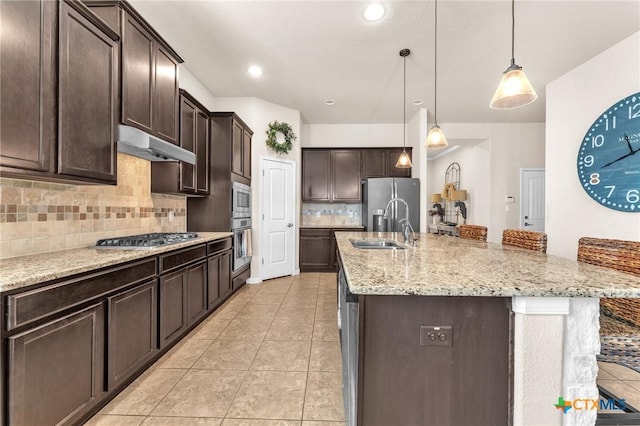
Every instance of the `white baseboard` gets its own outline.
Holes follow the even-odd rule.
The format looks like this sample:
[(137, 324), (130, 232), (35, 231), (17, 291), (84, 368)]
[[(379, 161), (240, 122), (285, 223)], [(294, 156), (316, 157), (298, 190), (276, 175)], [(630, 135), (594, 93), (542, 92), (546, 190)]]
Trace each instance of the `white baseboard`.
[(295, 269), (292, 275), (294, 276), (296, 275), (300, 275), (300, 269)]
[(247, 279), (246, 283), (249, 284), (257, 284), (262, 282), (262, 279), (259, 277), (251, 277)]

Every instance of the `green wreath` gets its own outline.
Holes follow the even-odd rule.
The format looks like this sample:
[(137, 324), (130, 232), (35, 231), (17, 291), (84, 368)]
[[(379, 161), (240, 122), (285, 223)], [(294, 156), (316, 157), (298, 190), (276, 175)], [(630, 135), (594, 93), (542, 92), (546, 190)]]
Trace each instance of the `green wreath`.
[[(273, 122), (269, 123), (269, 128), (266, 132), (267, 136), (266, 145), (272, 149), (277, 153), (282, 154), (288, 153), (293, 147), (292, 141), (296, 139), (296, 136), (290, 124), (284, 122), (280, 123), (277, 121)], [(277, 138), (277, 133), (282, 133), (285, 139), (284, 143), (278, 143)]]

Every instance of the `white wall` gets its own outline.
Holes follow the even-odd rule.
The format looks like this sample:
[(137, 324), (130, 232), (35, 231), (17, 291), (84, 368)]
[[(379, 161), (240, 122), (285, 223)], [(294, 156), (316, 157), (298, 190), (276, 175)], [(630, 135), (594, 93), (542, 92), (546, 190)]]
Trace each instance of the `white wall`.
[(616, 211), (599, 205), (584, 192), (580, 185), (577, 174), (577, 154), (579, 146), (588, 128), (601, 113), (617, 101), (640, 90), (640, 31), (547, 85), (546, 90), (546, 149), (548, 153), (546, 163), (546, 231), (548, 235), (548, 253), (572, 259), (576, 258), (578, 238), (585, 236), (640, 241), (640, 214)]
[[(391, 123), (389, 124), (306, 124), (302, 126), (303, 138), (302, 146), (306, 148), (329, 147), (352, 147), (356, 148), (383, 147), (402, 147), (403, 129), (401, 123)], [(407, 145), (412, 146), (408, 139)]]
[[(207, 90), (204, 86), (185, 66), (180, 65), (180, 88), (187, 91), (211, 111), (233, 111), (241, 117), (254, 132), (252, 140), (252, 183), (253, 253), (250, 282), (261, 282), (261, 220), (260, 189), (262, 185), (262, 180), (260, 174), (260, 158), (265, 157), (290, 159), (296, 162), (296, 209), (294, 218), (295, 224), (295, 270), (299, 272), (298, 257), (298, 238), (299, 226), (298, 221), (300, 208), (299, 183), (301, 179), (300, 171), (301, 147), (301, 121), (300, 112), (253, 97), (234, 97), (230, 98), (216, 97)], [(298, 137), (293, 143), (293, 149), (286, 155), (280, 155), (268, 149), (265, 142), (269, 122), (275, 120), (289, 123)]]
[[(250, 98), (215, 98), (214, 111), (233, 111), (241, 117), (254, 132), (252, 140), (252, 213), (253, 243), (253, 255), (251, 265), (251, 272), (250, 283), (256, 283), (261, 281), (262, 240), (261, 234), (262, 230), (262, 210), (261, 199), (262, 177), (260, 171), (260, 157), (289, 159), (296, 163), (296, 184), (295, 188), (296, 200), (296, 206), (294, 219), (295, 227), (295, 243), (296, 247), (294, 260), (295, 270), (299, 272), (299, 237), (299, 226), (301, 166), (301, 117), (298, 111), (265, 101), (261, 99), (249, 97)], [(298, 139), (294, 141), (292, 150), (286, 155), (277, 154), (266, 146), (266, 132), (268, 128), (268, 124), (275, 120), (290, 124)]]
[[(455, 145), (457, 141), (465, 146), (429, 163), (428, 184), (428, 194), (441, 192), (446, 169), (451, 162), (457, 161), (461, 168), (461, 186), (469, 191), (469, 201), (467, 208), (472, 207), (467, 222), (488, 227), (488, 241), (500, 243), (503, 229), (519, 228), (519, 180), (520, 168), (545, 168), (545, 123), (440, 123), (442, 128), (451, 145)], [(508, 212), (504, 200), (507, 195), (515, 196), (516, 202), (508, 205)], [(469, 140), (476, 145), (470, 146)]]

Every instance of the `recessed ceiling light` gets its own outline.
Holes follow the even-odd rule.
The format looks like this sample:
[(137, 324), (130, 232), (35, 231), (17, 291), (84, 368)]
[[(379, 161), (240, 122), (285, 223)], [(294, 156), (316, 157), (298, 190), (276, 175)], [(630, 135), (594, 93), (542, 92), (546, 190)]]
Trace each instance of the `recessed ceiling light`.
[(364, 14), (365, 19), (369, 21), (377, 21), (381, 19), (385, 14), (385, 10), (383, 5), (378, 3), (372, 3), (365, 9)]
[(332, 106), (335, 105), (335, 101), (333, 100), (326, 100), (325, 99), (324, 104), (328, 106)]
[(249, 74), (255, 77), (258, 77), (262, 75), (263, 73), (263, 72), (262, 68), (256, 65), (251, 65), (248, 69)]
[(418, 106), (422, 105), (424, 102), (423, 100), (419, 99), (413, 101), (413, 105)]

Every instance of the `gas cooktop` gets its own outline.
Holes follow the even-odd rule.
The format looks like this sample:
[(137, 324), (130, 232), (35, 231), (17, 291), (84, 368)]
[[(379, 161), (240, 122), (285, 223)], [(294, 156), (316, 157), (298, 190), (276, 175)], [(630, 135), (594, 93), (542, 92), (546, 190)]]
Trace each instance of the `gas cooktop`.
[(104, 239), (98, 240), (96, 244), (96, 248), (118, 249), (151, 249), (187, 241), (194, 239), (198, 237), (197, 233), (188, 232), (186, 233), (152, 233), (121, 237)]

